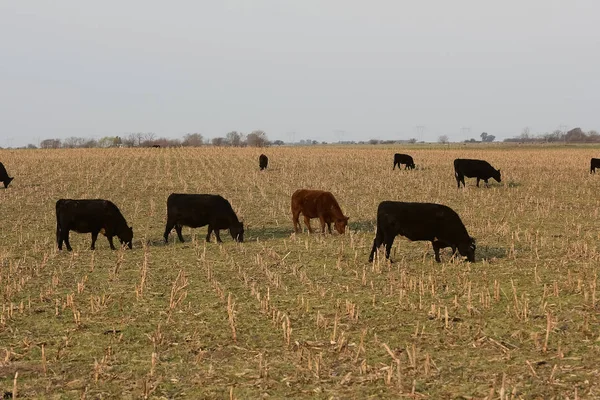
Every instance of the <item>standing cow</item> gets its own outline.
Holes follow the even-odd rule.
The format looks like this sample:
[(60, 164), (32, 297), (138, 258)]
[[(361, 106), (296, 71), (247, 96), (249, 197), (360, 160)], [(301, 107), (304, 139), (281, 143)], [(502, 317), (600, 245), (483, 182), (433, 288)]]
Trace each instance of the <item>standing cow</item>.
[(128, 226), (125, 219), (116, 205), (110, 201), (101, 199), (86, 199), (82, 200), (60, 199), (56, 203), (56, 209), (57, 227), (56, 234), (58, 249), (62, 250), (63, 241), (65, 243), (68, 251), (72, 250), (69, 240), (69, 231), (74, 231), (80, 233), (91, 233), (92, 240), (91, 245), (91, 250), (95, 250), (95, 243), (100, 232), (107, 237), (111, 249), (115, 250), (112, 237), (117, 236), (122, 244), (126, 244), (131, 250), (132, 246), (133, 232), (132, 228)]
[[(595, 169), (598, 168), (600, 168), (600, 159), (598, 158), (591, 158), (590, 169), (590, 173), (595, 173)], [(0, 174), (1, 176), (1, 172), (0, 170)], [(5, 185), (6, 186), (7, 186), (6, 182)], [(10, 179), (12, 179), (11, 177)]]
[(266, 155), (262, 154), (259, 157), (259, 166), (260, 170), (263, 170), (267, 168), (268, 164), (268, 158)]
[(461, 183), (466, 186), (464, 180), (465, 176), (469, 178), (477, 178), (476, 186), (479, 187), (480, 180), (484, 180), (486, 187), (488, 187), (488, 180), (491, 178), (495, 179), (499, 184), (501, 181), (501, 174), (499, 169), (497, 170), (492, 167), (487, 161), (472, 159), (455, 159), (454, 162), (455, 177), (459, 189)]
[(9, 177), (5, 167), (4, 166), (0, 161), (0, 181), (3, 182), (5, 188), (7, 188), (14, 178), (15, 177)]
[(401, 164), (405, 164), (405, 169), (414, 169), (415, 165), (413, 159), (410, 155), (397, 153), (394, 156), (394, 164), (393, 169), (395, 169), (397, 165), (399, 169), (401, 168)]
[(301, 232), (301, 226), (299, 222), (299, 216), (301, 212), (304, 216), (304, 221), (310, 233), (314, 233), (309, 223), (311, 218), (319, 218), (321, 226), (321, 232), (325, 234), (325, 224), (331, 234), (331, 223), (333, 223), (336, 230), (339, 234), (344, 234), (349, 217), (344, 215), (338, 203), (332, 193), (320, 190), (299, 189), (293, 193), (291, 200), (291, 208), (293, 216), (294, 229), (296, 233)]
[(168, 243), (168, 235), (174, 227), (180, 242), (184, 242), (182, 234), (182, 226), (188, 226), (192, 228), (202, 227), (208, 224), (208, 233), (205, 241), (210, 242), (211, 233), (214, 231), (218, 243), (222, 243), (219, 230), (224, 229), (228, 229), (233, 239), (238, 242), (243, 242), (244, 230), (243, 223), (239, 221), (229, 202), (220, 195), (204, 194), (186, 194), (172, 193), (167, 200), (167, 221), (164, 236), (165, 243)]
[(391, 248), (396, 235), (404, 236), (412, 241), (431, 241), (437, 262), (441, 262), (439, 255), (439, 249), (447, 247), (451, 247), (454, 255), (457, 251), (462, 255), (466, 257), (468, 261), (475, 262), (475, 240), (471, 238), (457, 213), (447, 206), (433, 203), (413, 203), (389, 201), (384, 201), (379, 204), (377, 212), (377, 230), (368, 262), (372, 262), (377, 249), (384, 243), (386, 250), (385, 255), (389, 260)]

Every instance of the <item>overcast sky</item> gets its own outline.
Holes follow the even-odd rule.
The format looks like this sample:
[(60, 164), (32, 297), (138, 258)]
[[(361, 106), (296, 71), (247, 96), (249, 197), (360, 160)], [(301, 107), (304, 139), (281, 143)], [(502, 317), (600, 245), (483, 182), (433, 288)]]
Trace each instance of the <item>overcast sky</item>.
[(435, 140), (444, 133), (456, 141), (478, 136), (483, 130), (500, 138), (517, 135), (528, 125), (533, 133), (580, 126), (583, 130), (600, 129), (600, 2), (596, 0), (412, 1), (295, 0), (201, 1), (0, 1), (0, 146), (20, 146), (47, 138), (75, 136), (96, 137), (154, 131), (158, 136), (177, 137), (196, 131), (208, 137), (223, 136), (230, 130), (246, 132), (262, 128), (271, 139), (365, 140), (421, 138), (417, 126), (424, 126), (423, 140)]

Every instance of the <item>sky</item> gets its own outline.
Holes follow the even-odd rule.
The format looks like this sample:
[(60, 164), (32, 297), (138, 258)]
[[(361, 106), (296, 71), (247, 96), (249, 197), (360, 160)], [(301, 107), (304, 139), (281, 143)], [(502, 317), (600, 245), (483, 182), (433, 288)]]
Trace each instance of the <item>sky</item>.
[(0, 0), (0, 146), (21, 146), (48, 138), (122, 136), (135, 132), (154, 132), (158, 136), (175, 138), (196, 131), (211, 139), (233, 130), (247, 133), (260, 128), (273, 140), (312, 139), (323, 141), (414, 138), (435, 142), (441, 134), (457, 141), (479, 136), (484, 131), (501, 139), (518, 135), (528, 126), (532, 134), (576, 127), (600, 130), (600, 31), (598, 27), (600, 4), (597, 0), (409, 1), (301, 0), (137, 1), (107, 0), (99, 2), (30, 0), (26, 1)]

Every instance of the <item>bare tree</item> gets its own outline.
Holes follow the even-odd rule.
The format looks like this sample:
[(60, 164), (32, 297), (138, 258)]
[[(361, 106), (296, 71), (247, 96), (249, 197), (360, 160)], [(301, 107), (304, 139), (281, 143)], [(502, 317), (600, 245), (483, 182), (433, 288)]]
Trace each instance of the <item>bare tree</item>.
[(244, 139), (243, 134), (236, 131), (232, 131), (228, 133), (227, 133), (225, 138), (228, 144), (235, 147), (241, 147), (243, 144)]
[(224, 146), (226, 142), (225, 138), (221, 137), (216, 137), (211, 140), (212, 145), (215, 146)]
[(247, 135), (247, 142), (248, 146), (257, 147), (266, 147), (269, 143), (267, 136), (265, 132), (261, 130), (256, 130)]
[(203, 136), (199, 133), (195, 133), (191, 134), (186, 134), (182, 143), (183, 146), (191, 146), (193, 147), (202, 146), (203, 142)]
[(442, 135), (438, 137), (438, 142), (442, 144), (448, 144), (449, 140), (449, 139), (448, 135)]

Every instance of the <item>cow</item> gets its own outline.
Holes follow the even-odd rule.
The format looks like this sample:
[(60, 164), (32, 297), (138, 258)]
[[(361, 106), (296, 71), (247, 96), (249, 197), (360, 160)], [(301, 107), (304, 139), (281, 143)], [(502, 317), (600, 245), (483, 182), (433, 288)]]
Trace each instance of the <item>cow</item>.
[(386, 247), (385, 257), (389, 259), (392, 245), (396, 236), (401, 235), (412, 241), (431, 241), (437, 262), (441, 262), (439, 255), (439, 249), (447, 247), (451, 247), (454, 255), (457, 251), (471, 262), (475, 262), (475, 240), (470, 236), (457, 213), (447, 206), (433, 203), (412, 203), (392, 201), (384, 201), (379, 204), (377, 212), (377, 227), (376, 234), (368, 262), (372, 262), (377, 249), (384, 243)]
[(211, 233), (214, 231), (218, 243), (222, 243), (219, 230), (224, 229), (228, 229), (233, 239), (237, 242), (243, 242), (244, 232), (243, 223), (239, 221), (230, 203), (226, 199), (219, 195), (207, 194), (190, 194), (172, 193), (167, 200), (167, 221), (164, 236), (165, 243), (168, 243), (168, 235), (174, 227), (180, 242), (184, 242), (182, 234), (182, 227), (187, 226), (193, 228), (197, 228), (208, 225), (208, 233), (206, 236), (206, 242), (210, 242)]
[(394, 156), (394, 164), (393, 169), (395, 169), (397, 165), (399, 169), (401, 168), (401, 164), (405, 164), (405, 169), (414, 169), (415, 165), (413, 159), (410, 155), (397, 153)]
[(259, 157), (259, 166), (260, 170), (263, 170), (267, 168), (268, 164), (268, 158), (266, 155), (262, 154)]
[(63, 242), (65, 243), (68, 251), (73, 251), (69, 241), (69, 231), (74, 231), (80, 233), (91, 233), (91, 250), (95, 250), (95, 245), (99, 232), (107, 237), (111, 249), (116, 250), (113, 241), (113, 236), (117, 236), (122, 244), (126, 244), (131, 250), (132, 246), (133, 232), (132, 227), (128, 226), (125, 219), (116, 205), (110, 201), (101, 199), (83, 199), (79, 200), (69, 199), (59, 199), (56, 203), (56, 209), (57, 227), (56, 234), (58, 249), (62, 250)]
[[(590, 173), (595, 173), (595, 169), (598, 168), (600, 168), (600, 159), (598, 158), (591, 158), (590, 169)], [(0, 178), (1, 180), (2, 173), (0, 168)], [(5, 184), (5, 188), (7, 186), (6, 182)], [(11, 180), (13, 179), (11, 178), (10, 178)], [(0, 165), (1, 167), (1, 163)]]
[(151, 148), (161, 148), (161, 145), (157, 144), (155, 144), (151, 146), (153, 147)]
[(5, 167), (4, 166), (0, 161), (0, 181), (3, 182), (5, 188), (7, 188), (14, 178), (15, 177), (9, 177)]
[(501, 181), (501, 173), (499, 169), (497, 170), (492, 167), (487, 161), (472, 159), (455, 159), (454, 162), (455, 177), (459, 189), (461, 183), (466, 186), (464, 180), (465, 176), (469, 178), (477, 178), (476, 186), (479, 187), (480, 180), (484, 180), (486, 187), (488, 187), (488, 180), (491, 178), (495, 179), (499, 184)]
[(299, 216), (301, 212), (304, 217), (304, 221), (310, 233), (314, 233), (309, 223), (311, 218), (319, 218), (321, 226), (321, 232), (325, 234), (325, 226), (326, 224), (330, 234), (332, 233), (331, 228), (331, 223), (334, 223), (335, 230), (340, 234), (344, 234), (349, 218), (344, 215), (338, 203), (332, 193), (320, 190), (298, 189), (293, 194), (291, 200), (291, 207), (293, 218), (294, 229), (296, 233), (300, 233), (301, 227), (299, 220)]

